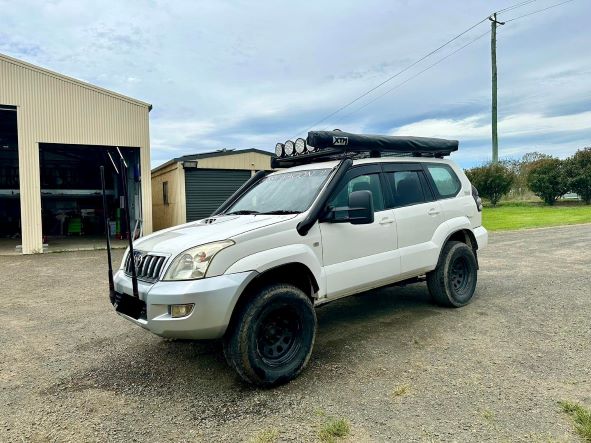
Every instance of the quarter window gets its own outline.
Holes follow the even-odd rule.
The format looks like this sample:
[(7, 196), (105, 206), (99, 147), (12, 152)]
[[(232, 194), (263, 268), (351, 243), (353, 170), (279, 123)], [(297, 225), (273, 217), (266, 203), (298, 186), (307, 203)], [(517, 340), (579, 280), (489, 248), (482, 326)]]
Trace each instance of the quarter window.
[(427, 168), (440, 198), (446, 198), (456, 196), (461, 188), (461, 184), (458, 178), (452, 169), (446, 165), (439, 165), (429, 164)]
[(393, 192), (395, 207), (398, 207), (421, 203), (425, 202), (425, 197), (418, 171), (396, 171), (387, 173), (388, 177)]

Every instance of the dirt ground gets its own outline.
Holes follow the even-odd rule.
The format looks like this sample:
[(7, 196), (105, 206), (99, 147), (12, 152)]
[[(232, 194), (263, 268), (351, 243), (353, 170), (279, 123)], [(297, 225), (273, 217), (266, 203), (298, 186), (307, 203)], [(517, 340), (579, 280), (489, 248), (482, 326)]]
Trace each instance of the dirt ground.
[(318, 309), (319, 329), (311, 363), (301, 376), (290, 384), (271, 390), (257, 390), (241, 382), (225, 363), (219, 342), (165, 341), (115, 315), (108, 301), (104, 251), (0, 257), (0, 441), (274, 441), (316, 441), (324, 424), (332, 418), (344, 418), (352, 426), (347, 441), (579, 441), (568, 418), (557, 407), (558, 400), (570, 400), (591, 406), (591, 225), (492, 234), (490, 247), (480, 254), (481, 269), (475, 299), (469, 306), (454, 311), (430, 305), (425, 285), (383, 289), (337, 301)]

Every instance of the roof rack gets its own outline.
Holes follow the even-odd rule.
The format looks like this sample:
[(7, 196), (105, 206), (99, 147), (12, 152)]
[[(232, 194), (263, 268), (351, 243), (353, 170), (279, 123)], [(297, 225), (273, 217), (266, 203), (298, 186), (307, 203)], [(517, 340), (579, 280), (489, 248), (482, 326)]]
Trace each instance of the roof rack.
[(275, 151), (276, 157), (272, 159), (272, 168), (281, 168), (316, 162), (349, 158), (360, 158), (390, 156), (406, 156), (442, 158), (458, 150), (458, 141), (434, 138), (372, 135), (345, 133), (339, 130), (332, 131), (313, 131), (309, 132), (306, 140), (301, 138), (294, 141), (288, 141), (284, 144), (278, 143)]

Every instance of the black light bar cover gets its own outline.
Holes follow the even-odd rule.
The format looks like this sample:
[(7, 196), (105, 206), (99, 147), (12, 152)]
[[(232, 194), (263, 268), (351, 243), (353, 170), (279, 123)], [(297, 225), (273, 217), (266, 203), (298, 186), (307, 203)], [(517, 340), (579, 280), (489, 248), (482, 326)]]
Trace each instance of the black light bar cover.
[(342, 151), (349, 152), (353, 152), (368, 151), (410, 153), (423, 154), (437, 156), (444, 156), (458, 150), (458, 141), (434, 138), (397, 136), (371, 135), (353, 134), (340, 131), (309, 131), (307, 139), (307, 144), (317, 149), (336, 148)]

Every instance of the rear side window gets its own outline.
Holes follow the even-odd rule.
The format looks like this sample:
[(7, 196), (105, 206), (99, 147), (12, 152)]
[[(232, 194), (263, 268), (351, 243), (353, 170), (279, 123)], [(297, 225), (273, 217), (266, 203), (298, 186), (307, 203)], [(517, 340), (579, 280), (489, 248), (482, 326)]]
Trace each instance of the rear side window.
[(454, 171), (448, 165), (430, 164), (426, 166), (440, 198), (448, 198), (457, 195), (461, 188), (461, 183)]
[(415, 171), (397, 171), (386, 173), (391, 187), (394, 200), (394, 206), (398, 207), (422, 203), (425, 202), (425, 197), (422, 185), (419, 176), (419, 172)]

